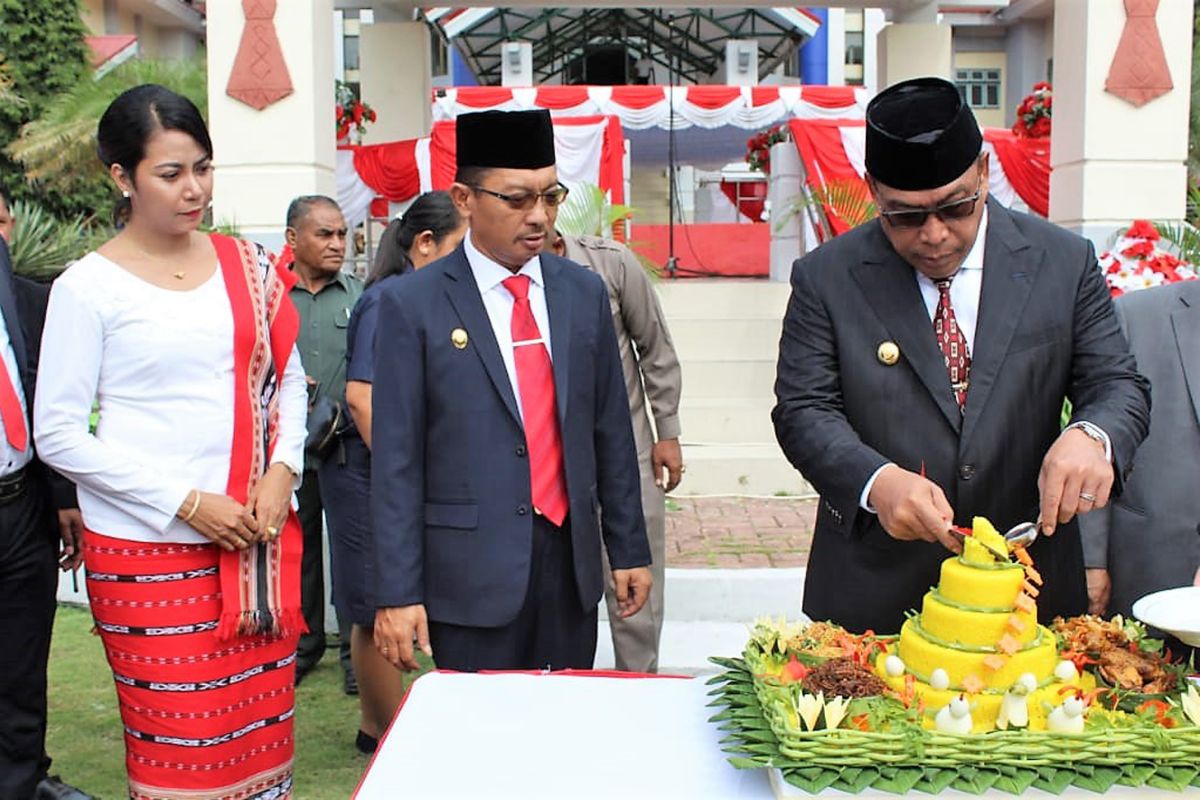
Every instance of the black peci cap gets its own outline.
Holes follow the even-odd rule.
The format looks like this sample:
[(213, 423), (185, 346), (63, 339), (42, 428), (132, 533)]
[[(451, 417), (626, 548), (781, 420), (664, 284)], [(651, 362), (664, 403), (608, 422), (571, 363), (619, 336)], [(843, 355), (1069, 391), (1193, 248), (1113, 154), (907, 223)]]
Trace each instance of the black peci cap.
[(933, 189), (949, 184), (964, 174), (981, 153), (982, 137), (976, 118), (953, 84), (941, 78), (927, 77), (901, 82), (882, 91), (869, 104), (866, 111), (866, 137), (865, 160), (866, 171), (877, 181), (885, 186), (904, 191)]
[(549, 111), (543, 109), (526, 111), (488, 111), (461, 115), (456, 120), (456, 158), (458, 167), (489, 167), (527, 169), (538, 169), (555, 164), (553, 127)]

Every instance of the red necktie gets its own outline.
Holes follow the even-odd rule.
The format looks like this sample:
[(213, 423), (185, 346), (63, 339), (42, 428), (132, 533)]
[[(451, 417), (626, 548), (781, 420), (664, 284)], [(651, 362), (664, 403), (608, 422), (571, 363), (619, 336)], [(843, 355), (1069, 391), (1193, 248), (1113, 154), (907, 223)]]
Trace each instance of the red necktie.
[(3, 422), (7, 439), (10, 445), (17, 451), (24, 451), (28, 443), (28, 433), (22, 408), (14, 386), (4, 361), (0, 357), (0, 418)]
[(939, 293), (939, 300), (933, 319), (934, 329), (949, 375), (951, 384), (961, 411), (965, 406), (969, 381), (970, 359), (966, 340), (957, 323), (951, 304), (950, 294), (951, 278), (934, 281)]
[(514, 297), (511, 330), (515, 366), (520, 394), (530, 466), (532, 500), (534, 507), (556, 526), (560, 526), (566, 518), (569, 506), (563, 466), (563, 452), (556, 407), (556, 394), (551, 360), (533, 315), (528, 297), (530, 278), (526, 275), (517, 275), (503, 280), (503, 285)]

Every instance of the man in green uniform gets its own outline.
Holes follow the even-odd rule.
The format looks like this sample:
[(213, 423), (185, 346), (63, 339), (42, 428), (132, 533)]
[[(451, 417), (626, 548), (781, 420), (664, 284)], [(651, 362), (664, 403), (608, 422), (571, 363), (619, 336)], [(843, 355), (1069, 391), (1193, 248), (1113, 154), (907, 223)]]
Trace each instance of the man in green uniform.
[[(292, 268), (298, 279), (290, 294), (302, 321), (297, 344), (310, 386), (310, 407), (325, 398), (344, 404), (346, 331), (351, 311), (363, 291), (362, 281), (341, 269), (345, 258), (347, 226), (338, 204), (328, 196), (312, 195), (295, 198), (288, 208), (286, 238), (294, 257)], [(303, 613), (309, 632), (300, 638), (297, 653), (296, 671), (297, 683), (319, 662), (325, 646), (325, 598), (323, 552), (323, 510), (316, 462), (307, 455), (303, 478), (298, 494), (299, 514), (304, 534), (301, 593)], [(348, 656), (349, 630), (343, 633), (342, 663), (347, 694), (358, 691)]]

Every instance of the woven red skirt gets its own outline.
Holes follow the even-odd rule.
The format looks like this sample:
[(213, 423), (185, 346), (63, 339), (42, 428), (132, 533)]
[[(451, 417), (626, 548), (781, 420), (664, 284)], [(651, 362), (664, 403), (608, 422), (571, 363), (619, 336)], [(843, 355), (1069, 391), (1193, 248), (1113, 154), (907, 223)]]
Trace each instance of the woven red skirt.
[(236, 637), (223, 642), (215, 638), (221, 606), (217, 546), (143, 542), (112, 538), (85, 532), (85, 560), (92, 613), (113, 672), (124, 729), (130, 797), (136, 800), (274, 800), (291, 796), (293, 776), (294, 667), (297, 637)]

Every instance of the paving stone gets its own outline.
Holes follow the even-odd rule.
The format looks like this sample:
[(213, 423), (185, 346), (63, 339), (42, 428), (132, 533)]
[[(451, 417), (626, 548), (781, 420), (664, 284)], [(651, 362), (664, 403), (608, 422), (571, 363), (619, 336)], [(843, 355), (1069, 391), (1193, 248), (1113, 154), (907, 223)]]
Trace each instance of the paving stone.
[(671, 498), (666, 518), (667, 567), (761, 568), (766, 567), (793, 568), (806, 565), (818, 501), (812, 499), (743, 497), (697, 498)]

